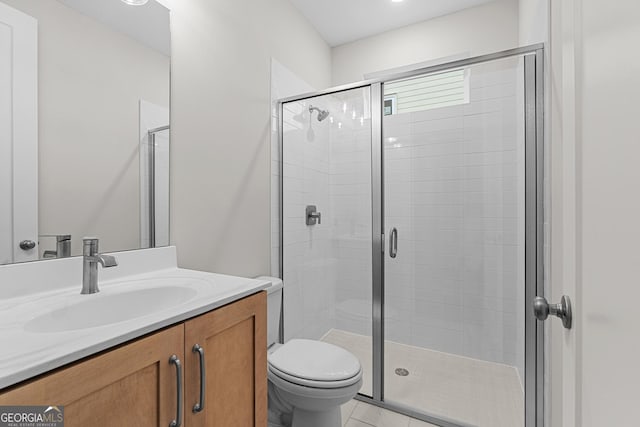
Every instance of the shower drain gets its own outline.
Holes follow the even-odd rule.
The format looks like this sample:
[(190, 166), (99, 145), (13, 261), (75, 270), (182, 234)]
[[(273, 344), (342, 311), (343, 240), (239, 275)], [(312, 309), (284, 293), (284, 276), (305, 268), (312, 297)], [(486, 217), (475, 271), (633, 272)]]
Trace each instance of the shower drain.
[(407, 376), (409, 375), (409, 371), (407, 369), (403, 368), (396, 368), (395, 370), (395, 374), (399, 376)]

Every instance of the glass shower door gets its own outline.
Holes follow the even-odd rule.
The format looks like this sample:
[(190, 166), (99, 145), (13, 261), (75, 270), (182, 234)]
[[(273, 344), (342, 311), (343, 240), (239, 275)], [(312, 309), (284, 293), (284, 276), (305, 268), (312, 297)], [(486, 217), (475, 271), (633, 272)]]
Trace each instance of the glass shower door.
[(285, 285), (285, 340), (296, 338), (318, 339), (344, 347), (360, 359), (364, 372), (362, 394), (372, 396), (372, 261), (371, 257), (372, 237), (371, 120), (370, 87), (357, 88), (283, 103), (282, 110), (282, 261), (283, 278)]
[(519, 56), (385, 83), (383, 127), (384, 224), (387, 242), (384, 260), (385, 341), (384, 400), (454, 424), (493, 427), (524, 427), (525, 329), (525, 118), (524, 57)]

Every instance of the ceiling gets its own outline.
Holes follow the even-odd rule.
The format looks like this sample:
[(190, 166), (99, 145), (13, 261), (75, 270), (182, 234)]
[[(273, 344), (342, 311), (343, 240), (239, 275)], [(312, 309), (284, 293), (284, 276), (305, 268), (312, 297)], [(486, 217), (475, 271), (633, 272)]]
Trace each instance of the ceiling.
[(311, 23), (330, 46), (336, 46), (387, 31), (455, 12), (464, 9), (482, 4), (491, 2), (493, 0), (406, 0), (399, 2), (393, 2), (389, 0), (290, 0)]
[(86, 16), (93, 18), (110, 27), (170, 57), (169, 10), (159, 2), (150, 1), (143, 6), (129, 6), (120, 1), (112, 0), (59, 0), (60, 2)]

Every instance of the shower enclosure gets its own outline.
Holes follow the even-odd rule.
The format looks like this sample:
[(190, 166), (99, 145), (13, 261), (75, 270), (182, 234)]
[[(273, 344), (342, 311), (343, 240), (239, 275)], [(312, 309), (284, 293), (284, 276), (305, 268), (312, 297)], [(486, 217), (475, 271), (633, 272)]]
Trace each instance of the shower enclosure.
[(543, 328), (537, 324), (530, 307), (535, 296), (543, 294), (542, 238), (543, 46), (532, 46), (435, 66), (279, 101), (280, 221), (280, 272), (285, 284), (284, 337), (320, 339), (344, 347), (360, 358), (364, 371), (364, 383), (358, 399), (442, 426), (530, 427), (543, 425)]

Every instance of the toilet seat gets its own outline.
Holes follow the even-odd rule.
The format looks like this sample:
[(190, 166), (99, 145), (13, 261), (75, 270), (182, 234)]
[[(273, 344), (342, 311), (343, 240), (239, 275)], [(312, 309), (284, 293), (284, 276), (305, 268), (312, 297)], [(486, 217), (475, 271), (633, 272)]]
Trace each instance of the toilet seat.
[(351, 386), (361, 380), (362, 374), (360, 362), (354, 355), (340, 347), (324, 342), (301, 339), (292, 339), (268, 355), (268, 364), (269, 372), (286, 381), (303, 386), (315, 388), (338, 388)]
[(270, 374), (274, 375), (283, 380), (291, 383), (310, 388), (327, 389), (341, 388), (348, 387), (358, 382), (362, 377), (362, 371), (360, 371), (354, 376), (348, 379), (335, 381), (326, 381), (312, 380), (296, 377), (283, 372), (269, 365), (268, 370)]

